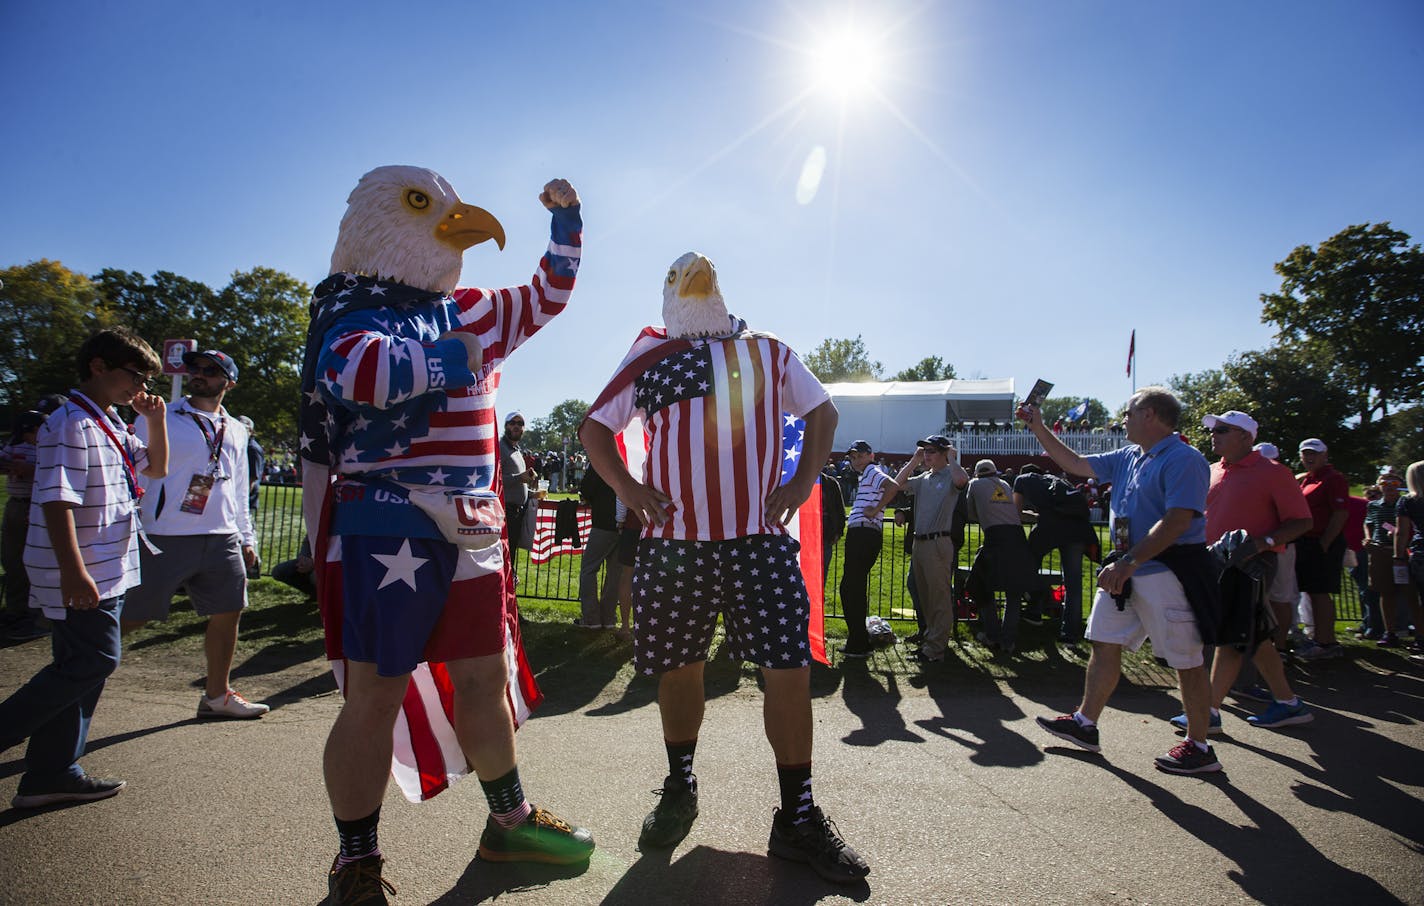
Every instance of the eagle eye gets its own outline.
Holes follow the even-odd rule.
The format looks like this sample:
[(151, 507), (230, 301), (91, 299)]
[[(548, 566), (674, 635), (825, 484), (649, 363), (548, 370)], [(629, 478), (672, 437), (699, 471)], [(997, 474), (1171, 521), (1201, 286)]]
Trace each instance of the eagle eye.
[(418, 190), (408, 190), (405, 196), (406, 204), (413, 209), (418, 210), (423, 210), (429, 207), (430, 201), (429, 197), (424, 193)]
[(677, 272), (675, 268), (669, 270), (666, 283), (670, 286), (676, 284)]

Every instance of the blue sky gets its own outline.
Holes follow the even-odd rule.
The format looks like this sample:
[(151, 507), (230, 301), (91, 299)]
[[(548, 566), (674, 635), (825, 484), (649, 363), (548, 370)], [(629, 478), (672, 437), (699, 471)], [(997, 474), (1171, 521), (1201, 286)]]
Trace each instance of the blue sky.
[[(715, 260), (731, 310), (807, 352), (824, 338), (860, 336), (889, 373), (937, 353), (969, 376), (1053, 379), (1057, 394), (1098, 396), (1114, 408), (1132, 388), (1124, 370), (1128, 332), (1138, 330), (1139, 385), (1220, 364), (1229, 354), (1269, 343), (1257, 296), (1280, 286), (1271, 266), (1298, 244), (1315, 244), (1350, 224), (1386, 221), (1424, 240), (1424, 5), (1414, 2), (1006, 3), (447, 3), (27, 3), (1, 2), (0, 267), (48, 257), (90, 274), (105, 267), (174, 272), (221, 287), (233, 271), (270, 265), (312, 284), (323, 278), (347, 193), (361, 174), (384, 163), (428, 165), (506, 225), (506, 250), (483, 244), (466, 254), (462, 285), (501, 286), (526, 282), (547, 240), (547, 217), (534, 197), (548, 177), (568, 177), (584, 197), (585, 261), (571, 307), (507, 364), (500, 404), (538, 417), (564, 398), (593, 399), (642, 324), (659, 322), (661, 280), (671, 260), (693, 248)], [(820, 47), (846, 32), (837, 60), (881, 61), (843, 94), (815, 74)], [(813, 197), (796, 197), (804, 164), (819, 146), (827, 164)]]

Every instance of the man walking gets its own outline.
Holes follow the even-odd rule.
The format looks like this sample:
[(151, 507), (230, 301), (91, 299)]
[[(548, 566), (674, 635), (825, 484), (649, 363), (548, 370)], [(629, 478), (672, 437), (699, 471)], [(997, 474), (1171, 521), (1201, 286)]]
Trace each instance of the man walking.
[(848, 458), (851, 468), (860, 475), (854, 500), (847, 521), (842, 579), (840, 585), (840, 598), (847, 629), (847, 641), (842, 653), (847, 658), (867, 658), (872, 650), (866, 625), (869, 575), (880, 555), (883, 542), (883, 509), (899, 488), (889, 474), (875, 462), (871, 445), (866, 440), (858, 440), (849, 446)]
[[(1252, 448), (1259, 424), (1246, 413), (1234, 410), (1202, 418), (1202, 423), (1211, 433), (1212, 449), (1220, 458), (1211, 466), (1206, 515), (1206, 537), (1215, 546), (1227, 535), (1239, 533), (1229, 544), (1236, 551), (1222, 575), (1223, 607), (1223, 632), (1211, 668), (1212, 702), (1208, 733), (1222, 733), (1221, 705), (1249, 655), (1268, 685), (1272, 700), (1263, 714), (1247, 718), (1252, 726), (1271, 728), (1301, 724), (1313, 720), (1313, 715), (1292, 691), (1272, 638), (1272, 623), (1267, 598), (1277, 570), (1277, 552), (1310, 528), (1311, 520), (1307, 504), (1290, 470), (1265, 458)], [(1186, 729), (1187, 719), (1185, 713), (1170, 721), (1180, 729)]]
[[(207, 618), (204, 647), (207, 668), (205, 693), (197, 705), (198, 718), (257, 719), (269, 711), (268, 705), (249, 702), (230, 687), (230, 675), (242, 612), (247, 606), (247, 574), (257, 561), (250, 508), (247, 428), (223, 408), (224, 395), (237, 384), (238, 368), (228, 354), (212, 349), (183, 355), (188, 372), (188, 395), (168, 408), (166, 420), (170, 451), (167, 477), (146, 483), (140, 517), (153, 546), (140, 544), (141, 583), (128, 593), (121, 622), (126, 635), (151, 620), (166, 620), (175, 592), (185, 586), (197, 614)], [(147, 441), (146, 421), (135, 427), (140, 440)]]
[[(955, 509), (961, 492), (969, 482), (969, 475), (958, 462), (958, 453), (945, 435), (932, 435), (918, 442), (916, 452), (895, 477), (894, 482), (914, 498), (913, 515), (914, 544), (911, 554), (912, 571), (926, 625), (920, 649), (914, 654), (915, 660), (926, 664), (942, 661), (954, 626), (953, 581), (957, 552), (952, 533)], [(923, 464), (927, 471), (911, 477), (914, 470)]]
[(1098, 576), (1099, 591), (1090, 612), (1087, 634), (1092, 646), (1081, 705), (1070, 715), (1035, 720), (1048, 733), (1095, 753), (1101, 750), (1097, 723), (1120, 677), (1123, 646), (1136, 650), (1150, 637), (1154, 652), (1177, 671), (1188, 727), (1185, 741), (1156, 759), (1158, 769), (1175, 774), (1218, 771), (1222, 768), (1207, 740), (1211, 690), (1204, 663), (1202, 637), (1184, 578), (1196, 594), (1214, 581), (1205, 546), (1205, 509), (1210, 470), (1204, 457), (1177, 436), (1181, 404), (1163, 387), (1141, 389), (1129, 401), (1124, 423), (1129, 445), (1117, 451), (1083, 456), (1070, 449), (1043, 424), (1038, 407), (1026, 403), (1018, 413), (1055, 463), (1069, 473), (1112, 483), (1111, 526), (1114, 549)]

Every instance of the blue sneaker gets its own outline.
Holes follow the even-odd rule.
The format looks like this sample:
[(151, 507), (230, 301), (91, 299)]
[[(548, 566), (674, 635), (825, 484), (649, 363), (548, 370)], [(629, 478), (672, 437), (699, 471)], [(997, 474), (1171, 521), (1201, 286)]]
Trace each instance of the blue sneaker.
[(1295, 705), (1288, 705), (1274, 700), (1261, 715), (1247, 717), (1248, 722), (1253, 726), (1264, 728), (1274, 728), (1308, 723), (1314, 720), (1313, 714), (1303, 702), (1298, 700)]
[[(1210, 716), (1208, 731), (1208, 735), (1219, 735), (1223, 733), (1222, 722), (1220, 712)], [(1188, 725), (1188, 721), (1187, 717), (1184, 713), (1170, 719), (1170, 723), (1177, 729), (1186, 732)]]

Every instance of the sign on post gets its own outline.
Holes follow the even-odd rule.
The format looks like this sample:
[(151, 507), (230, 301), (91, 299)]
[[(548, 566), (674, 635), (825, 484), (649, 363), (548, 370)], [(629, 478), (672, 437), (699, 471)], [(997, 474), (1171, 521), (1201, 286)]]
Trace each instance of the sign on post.
[(191, 339), (168, 339), (164, 341), (162, 360), (162, 367), (163, 373), (172, 376), (172, 384), (169, 402), (176, 402), (181, 394), (182, 376), (187, 372), (182, 358), (186, 352), (196, 351), (198, 341)]

